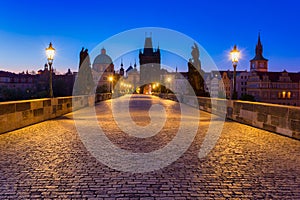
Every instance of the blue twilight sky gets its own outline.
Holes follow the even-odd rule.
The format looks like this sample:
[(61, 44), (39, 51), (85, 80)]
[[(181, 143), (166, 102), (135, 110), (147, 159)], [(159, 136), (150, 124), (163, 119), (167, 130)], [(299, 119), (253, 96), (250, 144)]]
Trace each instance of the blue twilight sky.
[[(259, 30), (261, 30), (261, 38), (264, 49), (264, 55), (269, 61), (269, 71), (279, 71), (284, 70), (300, 72), (300, 2), (296, 0), (275, 1), (261, 0), (243, 1), (239, 0), (225, 1), (208, 0), (204, 1), (170, 1), (155, 0), (149, 1), (133, 1), (67, 0), (54, 0), (50, 1), (32, 0), (12, 0), (10, 1), (0, 1), (0, 70), (14, 71), (16, 72), (41, 69), (46, 60), (44, 50), (51, 40), (58, 52), (53, 66), (60, 72), (66, 72), (68, 67), (77, 72), (78, 64), (78, 55), (82, 46), (92, 49), (106, 39), (126, 30), (143, 27), (161, 27), (171, 29), (183, 33), (197, 41), (208, 53), (220, 69), (231, 69), (231, 63), (228, 57), (228, 53), (235, 43), (242, 51), (242, 57), (237, 70), (249, 70), (249, 60), (253, 58)], [(173, 67), (177, 66), (182, 72), (187, 70), (186, 62), (170, 60), (163, 60)], [(132, 54), (123, 57), (124, 65), (134, 64), (134, 59), (138, 60), (138, 55)], [(156, 40), (153, 34), (154, 46), (161, 45), (161, 41)], [(120, 58), (114, 62), (118, 69)], [(191, 43), (185, 51), (190, 51)], [(143, 46), (143, 39), (139, 44)], [(162, 54), (162, 60), (166, 59)]]

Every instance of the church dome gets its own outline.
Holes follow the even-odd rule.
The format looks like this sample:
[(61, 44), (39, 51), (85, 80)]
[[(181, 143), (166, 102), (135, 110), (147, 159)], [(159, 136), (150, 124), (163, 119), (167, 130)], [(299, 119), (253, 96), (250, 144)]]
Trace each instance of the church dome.
[(106, 54), (106, 50), (104, 48), (101, 50), (101, 54), (98, 55), (94, 60), (93, 64), (111, 64), (112, 62), (112, 61), (111, 57)]

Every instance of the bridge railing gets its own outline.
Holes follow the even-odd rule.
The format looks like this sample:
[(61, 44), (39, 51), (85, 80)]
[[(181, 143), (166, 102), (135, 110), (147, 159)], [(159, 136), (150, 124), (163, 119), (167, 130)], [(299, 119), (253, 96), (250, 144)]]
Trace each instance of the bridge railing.
[(0, 134), (30, 125), (40, 122), (58, 117), (68, 113), (85, 107), (94, 105), (96, 101), (97, 102), (106, 100), (111, 98), (111, 93), (103, 93), (103, 94), (76, 96), (49, 98), (29, 100), (16, 101), (4, 102), (0, 102)]
[[(234, 100), (230, 100), (214, 98), (201, 97), (197, 97), (198, 103), (199, 108), (210, 113), (217, 114), (226, 115), (227, 119), (233, 120), (238, 122), (256, 127), (262, 129), (276, 133), (300, 140), (300, 107), (280, 105), (274, 104), (257, 102), (253, 102)], [(195, 98), (188, 96), (179, 96), (180, 100), (179, 101), (193, 106), (196, 102), (192, 102), (189, 100)], [(159, 96), (162, 98), (169, 99), (174, 101), (178, 101), (177, 97), (173, 94), (160, 94)]]

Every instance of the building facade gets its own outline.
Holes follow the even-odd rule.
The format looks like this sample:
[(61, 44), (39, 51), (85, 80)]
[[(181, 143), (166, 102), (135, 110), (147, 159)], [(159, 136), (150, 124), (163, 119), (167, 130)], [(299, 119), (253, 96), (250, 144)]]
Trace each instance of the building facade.
[(135, 91), (137, 91), (135, 90), (139, 87), (140, 79), (140, 73), (137, 69), (137, 66), (135, 62), (133, 69), (131, 66), (131, 64), (129, 68), (128, 69), (130, 70), (126, 70), (126, 80), (125, 78), (126, 82), (130, 85), (127, 87), (132, 87), (132, 90)]
[(237, 84), (236, 87), (238, 98), (239, 99), (243, 97), (245, 95), (247, 95), (247, 91), (248, 77), (252, 74), (248, 71), (238, 71), (237, 74), (236, 80)]
[(139, 54), (140, 74), (140, 84), (142, 85), (160, 81), (161, 67), (161, 56), (159, 47), (155, 50), (153, 47), (152, 42), (152, 38), (150, 37), (146, 37), (145, 40), (144, 47), (143, 51), (140, 50)]
[(114, 75), (114, 65), (112, 60), (111, 57), (106, 54), (106, 49), (102, 48), (101, 51), (101, 52), (94, 60), (93, 65), (92, 63), (93, 75), (94, 83), (96, 83), (98, 88), (102, 88), (101, 90), (105, 91), (109, 91), (111, 88), (114, 80), (110, 81), (110, 78), (108, 77), (113, 77)]
[(279, 104), (286, 105), (300, 106), (300, 73), (289, 73), (285, 70), (282, 72), (252, 72), (248, 79), (247, 84), (247, 94), (254, 96), (256, 101)]

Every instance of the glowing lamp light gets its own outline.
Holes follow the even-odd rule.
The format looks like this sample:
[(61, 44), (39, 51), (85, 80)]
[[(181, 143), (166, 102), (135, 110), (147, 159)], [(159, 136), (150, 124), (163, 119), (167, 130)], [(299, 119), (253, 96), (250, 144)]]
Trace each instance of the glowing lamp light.
[(230, 51), (231, 58), (234, 70), (233, 77), (233, 90), (232, 99), (234, 99), (234, 100), (238, 98), (236, 88), (236, 72), (237, 64), (239, 59), (240, 53), (240, 51), (238, 50), (236, 45), (235, 44), (233, 50)]
[(53, 47), (51, 41), (48, 48), (46, 48), (46, 55), (49, 63), (52, 63), (55, 55), (55, 49)]
[(113, 77), (111, 75), (109, 78), (110, 83), (111, 82), (113, 81)]
[(237, 63), (239, 59), (240, 55), (240, 51), (238, 50), (236, 45), (234, 45), (233, 51), (232, 49), (230, 53), (231, 57), (232, 63)]

